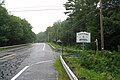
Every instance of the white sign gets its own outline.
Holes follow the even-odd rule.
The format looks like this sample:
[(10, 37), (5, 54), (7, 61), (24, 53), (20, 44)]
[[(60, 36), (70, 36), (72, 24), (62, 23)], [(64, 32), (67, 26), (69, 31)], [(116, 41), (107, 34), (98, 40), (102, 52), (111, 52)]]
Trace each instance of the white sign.
[(91, 41), (91, 37), (90, 33), (86, 32), (78, 32), (80, 33), (76, 33), (76, 42), (79, 43), (90, 43)]

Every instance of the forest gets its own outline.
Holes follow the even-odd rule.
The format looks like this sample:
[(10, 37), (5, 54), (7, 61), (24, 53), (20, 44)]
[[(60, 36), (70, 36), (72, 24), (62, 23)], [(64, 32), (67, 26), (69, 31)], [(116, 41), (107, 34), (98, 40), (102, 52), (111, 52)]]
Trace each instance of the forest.
[(32, 27), (30, 23), (29, 23), (24, 19), (22, 19), (16, 16), (10, 14), (4, 6), (4, 2), (2, 3), (0, 3), (0, 46), (6, 46), (13, 45), (22, 44), (34, 42), (36, 38), (36, 36), (34, 32), (32, 32)]
[[(91, 34), (91, 43), (87, 44), (86, 43), (86, 48), (89, 49), (94, 49), (95, 40), (98, 39), (99, 49), (100, 51), (101, 47), (100, 28), (100, 13), (99, 0), (68, 0), (64, 5), (64, 6), (66, 10), (64, 13), (68, 16), (66, 20), (62, 21), (56, 21), (53, 25), (48, 27), (45, 32), (39, 32), (41, 33), (37, 34), (37, 38), (36, 42), (48, 42), (46, 41), (52, 42), (56, 42), (57, 40), (61, 40), (64, 45), (74, 46), (78, 46), (81, 44), (77, 44), (76, 41), (76, 33), (79, 32), (90, 32)], [(103, 24), (104, 40), (105, 50), (118, 51), (118, 48), (120, 44), (120, 1), (118, 0), (103, 0), (102, 5), (102, 10), (103, 10), (102, 14)]]

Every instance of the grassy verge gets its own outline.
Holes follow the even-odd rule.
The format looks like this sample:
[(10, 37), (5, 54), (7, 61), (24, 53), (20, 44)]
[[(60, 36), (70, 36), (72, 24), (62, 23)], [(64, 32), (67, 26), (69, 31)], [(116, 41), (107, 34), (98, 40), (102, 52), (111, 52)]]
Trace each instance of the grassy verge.
[(96, 51), (96, 54), (95, 51), (91, 50), (87, 51), (89, 50), (85, 51), (81, 51), (71, 47), (72, 48), (64, 47), (65, 49), (64, 54), (64, 58), (67, 63), (71, 69), (75, 74), (78, 78), (83, 77), (87, 78), (85, 79), (88, 80), (119, 80), (120, 78), (120, 67), (119, 69), (120, 63), (119, 64), (120, 59), (120, 55), (119, 52), (116, 52), (104, 51), (104, 55), (103, 53), (100, 52), (102, 51)]
[(53, 44), (55, 43), (49, 43), (56, 48), (61, 48), (61, 46), (59, 45)]
[[(54, 43), (50, 43), (51, 45), (53, 45), (51, 46), (52, 50), (56, 51), (56, 52), (62, 53), (62, 50), (61, 50), (62, 49), (62, 46), (58, 45)], [(52, 47), (52, 46), (54, 46)], [(54, 47), (54, 48), (53, 47)]]
[(66, 62), (68, 62), (69, 67), (73, 70), (71, 71), (75, 71), (74, 72), (78, 78), (85, 77), (86, 79), (87, 80), (109, 80), (111, 79), (107, 79), (107, 78), (104, 73), (100, 74), (102, 73), (96, 72), (93, 70), (89, 70), (83, 67), (81, 67), (77, 58), (71, 58), (65, 57), (67, 58), (64, 58)]
[(0, 48), (0, 51), (6, 50), (8, 50), (4, 48)]
[(56, 71), (57, 69), (58, 76), (58, 80), (69, 80), (69, 78), (64, 69), (60, 61), (60, 58), (57, 58), (54, 64)]

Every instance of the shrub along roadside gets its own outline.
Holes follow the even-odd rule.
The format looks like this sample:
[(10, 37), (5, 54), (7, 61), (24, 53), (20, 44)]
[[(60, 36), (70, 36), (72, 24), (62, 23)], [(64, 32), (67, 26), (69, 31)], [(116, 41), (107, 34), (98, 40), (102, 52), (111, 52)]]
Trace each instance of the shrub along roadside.
[[(73, 72), (75, 67), (76, 69), (78, 65), (79, 67), (78, 69), (82, 67), (83, 69), (81, 70), (90, 70), (90, 71), (91, 75), (93, 71), (94, 72), (96, 72), (95, 76), (96, 74), (96, 77), (98, 72), (98, 77), (99, 75), (98, 79), (101, 80), (119, 80), (120, 78), (120, 66), (119, 68), (120, 64), (119, 62), (120, 60), (120, 54), (117, 52), (112, 52), (114, 53), (107, 51), (105, 51), (104, 54), (102, 54), (99, 52), (98, 51), (96, 55), (94, 52), (95, 51), (72, 51), (71, 55), (64, 56), (64, 58), (67, 62), (69, 65), (70, 66), (72, 67), (73, 64), (74, 69), (73, 67)], [(79, 70), (77, 70), (77, 72), (74, 73), (79, 74), (82, 72)], [(92, 79), (97, 80), (97, 78), (95, 79), (94, 79), (95, 77), (93, 76), (93, 79), (92, 78), (89, 80), (94, 80)], [(89, 79), (90, 74), (88, 77), (87, 75), (87, 79)], [(100, 76), (104, 78), (101, 79)], [(80, 76), (78, 75), (78, 77), (82, 77)], [(69, 50), (68, 52), (70, 52)], [(91, 69), (92, 71), (91, 73)]]
[(93, 71), (95, 70), (90, 70), (80, 66), (79, 61), (79, 59), (70, 57), (68, 58), (69, 57), (64, 57), (65, 60), (69, 66), (76, 75), (78, 78), (84, 77), (86, 80), (107, 80), (107, 77), (105, 75), (98, 72)]
[(58, 80), (69, 80), (69, 78), (62, 65), (60, 61), (60, 58), (57, 58), (54, 64), (55, 68), (57, 71)]
[(65, 60), (74, 72), (78, 77), (84, 77), (84, 75), (87, 79), (88, 80), (119, 80), (120, 78), (120, 56), (119, 52), (116, 52), (104, 51), (104, 54), (101, 53), (101, 51), (98, 51), (95, 53), (96, 52), (91, 50), (87, 51), (83, 51), (72, 49), (65, 48), (64, 53), (64, 58)]
[(104, 51), (104, 54), (101, 53), (101, 51), (97, 51), (95, 55), (95, 51), (89, 50), (90, 51), (85, 51), (75, 50), (75, 48), (69, 48), (71, 49), (64, 47), (64, 58), (65, 60), (72, 70), (77, 76), (78, 77), (86, 77), (87, 79), (88, 80), (119, 80), (120, 78), (120, 53), (118, 52), (116, 52)]

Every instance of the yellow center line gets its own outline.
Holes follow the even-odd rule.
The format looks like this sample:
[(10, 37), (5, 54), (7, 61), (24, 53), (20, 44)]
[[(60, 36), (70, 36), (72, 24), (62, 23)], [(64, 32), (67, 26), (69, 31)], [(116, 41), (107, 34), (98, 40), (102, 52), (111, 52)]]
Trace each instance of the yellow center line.
[(10, 57), (15, 56), (15, 54), (11, 54), (4, 56), (1, 58), (0, 59), (4, 59)]

